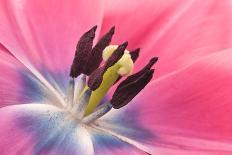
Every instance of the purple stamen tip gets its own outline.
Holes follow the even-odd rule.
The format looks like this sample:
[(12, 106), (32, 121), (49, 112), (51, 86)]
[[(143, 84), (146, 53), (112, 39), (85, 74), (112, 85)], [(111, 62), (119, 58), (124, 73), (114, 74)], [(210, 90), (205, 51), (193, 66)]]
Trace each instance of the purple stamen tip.
[(90, 55), (88, 59), (86, 74), (89, 75), (95, 70), (98, 68), (102, 61), (102, 53), (105, 48), (109, 45), (112, 39), (115, 29), (115, 27), (112, 27), (97, 43), (92, 50)]
[(93, 40), (95, 36), (95, 33), (97, 26), (95, 26), (81, 36), (80, 40), (79, 40), (77, 45), (76, 48), (75, 56), (71, 67), (70, 76), (74, 78), (75, 77), (79, 76), (80, 74), (85, 72), (86, 66), (87, 65), (85, 65), (88, 60), (88, 56), (91, 51), (93, 43)]
[(134, 51), (130, 52), (131, 58), (134, 63), (137, 59), (138, 59), (140, 51), (140, 48), (135, 49)]
[(118, 109), (128, 104), (143, 88), (149, 83), (153, 76), (154, 70), (152, 69), (150, 70), (148, 70), (142, 75), (136, 79), (133, 80), (128, 83), (123, 82), (120, 84), (119, 85), (114, 94), (111, 100), (111, 105), (112, 103), (113, 108)]

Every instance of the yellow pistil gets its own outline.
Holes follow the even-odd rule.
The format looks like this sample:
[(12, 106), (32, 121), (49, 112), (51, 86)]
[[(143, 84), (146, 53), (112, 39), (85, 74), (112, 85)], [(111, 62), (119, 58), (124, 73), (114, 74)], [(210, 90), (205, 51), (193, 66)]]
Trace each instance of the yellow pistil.
[[(133, 62), (129, 53), (130, 52), (126, 50), (125, 49), (124, 54), (120, 60), (115, 64), (111, 67), (107, 69), (107, 70), (103, 76), (103, 80), (99, 88), (94, 91), (91, 96), (86, 110), (85, 115), (88, 115), (94, 111), (94, 110), (101, 101), (111, 87), (112, 87), (119, 77), (120, 76), (127, 76), (131, 74), (133, 69)], [(106, 47), (104, 51), (103, 52), (103, 59), (106, 61), (118, 47), (117, 45), (111, 45), (107, 47)]]

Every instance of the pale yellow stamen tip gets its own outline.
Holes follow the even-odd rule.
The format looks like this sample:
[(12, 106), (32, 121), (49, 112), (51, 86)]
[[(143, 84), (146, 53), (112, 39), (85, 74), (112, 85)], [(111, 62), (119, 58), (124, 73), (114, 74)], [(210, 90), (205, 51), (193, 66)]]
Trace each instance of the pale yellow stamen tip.
[[(94, 110), (101, 101), (102, 99), (110, 88), (114, 85), (120, 75), (123, 76), (127, 76), (131, 74), (133, 69), (133, 62), (130, 55), (128, 50), (126, 50), (125, 49), (124, 54), (118, 62), (109, 68), (107, 70), (104, 74), (102, 83), (101, 84), (98, 89), (93, 92), (90, 98), (89, 103), (87, 107), (85, 115), (88, 115), (94, 111)], [(104, 51), (103, 52), (103, 57), (104, 61), (108, 61), (107, 60), (113, 53), (116, 49), (117, 49), (118, 45), (111, 45), (107, 47), (106, 47)]]
[[(131, 74), (133, 70), (133, 62), (131, 58), (131, 55), (130, 55), (128, 50), (126, 50), (125, 49), (124, 54), (122, 57), (115, 65), (118, 65), (119, 67), (118, 71), (116, 72), (120, 75), (123, 76), (127, 76)], [(105, 61), (111, 56), (113, 52), (117, 49), (118, 45), (111, 45), (107, 47), (106, 47), (103, 52), (103, 60)]]

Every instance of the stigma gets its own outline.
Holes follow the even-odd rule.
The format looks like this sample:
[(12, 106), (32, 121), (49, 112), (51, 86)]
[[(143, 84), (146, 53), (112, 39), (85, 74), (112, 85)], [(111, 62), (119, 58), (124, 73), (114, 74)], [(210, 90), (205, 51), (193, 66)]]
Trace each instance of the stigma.
[[(69, 86), (67, 92), (67, 108), (71, 114), (85, 123), (89, 123), (93, 122), (107, 113), (113, 108), (118, 109), (125, 106), (149, 83), (153, 76), (154, 70), (152, 67), (157, 61), (157, 57), (152, 58), (139, 72), (133, 74), (134, 63), (139, 56), (140, 49), (138, 48), (132, 51), (127, 50), (128, 42), (125, 42), (119, 45), (110, 45), (111, 40), (115, 31), (115, 27), (113, 27), (98, 41), (94, 47), (92, 48), (97, 26), (95, 26), (85, 33), (81, 37), (76, 47), (76, 51), (70, 71), (70, 77)], [(118, 85), (111, 99), (102, 104), (103, 99), (107, 94), (107, 93), (113, 85)], [(125, 80), (118, 84), (118, 83), (123, 77)]]
[[(123, 56), (118, 61), (115, 65), (118, 65), (119, 67), (118, 71), (117, 73), (122, 76), (128, 76), (132, 73), (134, 65), (129, 51), (127, 50), (125, 50)], [(107, 61), (107, 60), (118, 47), (118, 45), (112, 45), (108, 46), (104, 49), (103, 54), (103, 60), (106, 61)]]

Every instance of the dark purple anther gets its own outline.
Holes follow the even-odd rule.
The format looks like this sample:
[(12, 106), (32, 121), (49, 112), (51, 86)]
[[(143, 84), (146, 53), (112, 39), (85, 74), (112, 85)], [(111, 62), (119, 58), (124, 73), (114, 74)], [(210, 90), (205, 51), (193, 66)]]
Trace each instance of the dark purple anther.
[(157, 62), (158, 58), (157, 57), (153, 57), (146, 66), (138, 72), (130, 76), (120, 83), (115, 92), (112, 98), (111, 103), (113, 106), (113, 107), (117, 109), (127, 104), (128, 103), (142, 90), (150, 81), (152, 79), (154, 70), (150, 68)]
[(135, 63), (135, 62), (138, 58), (139, 56), (140, 48), (138, 48), (130, 52), (131, 58), (134, 63)]
[(150, 70), (153, 65), (158, 61), (158, 57), (153, 57), (155, 58), (152, 58), (146, 66), (138, 72), (128, 77), (126, 80), (122, 81), (121, 85), (122, 83), (124, 86), (124, 83), (128, 83), (133, 81), (137, 79), (138, 78), (148, 70)]
[(88, 57), (92, 49), (93, 41), (95, 36), (95, 32), (97, 28), (97, 26), (94, 26), (94, 27), (84, 34), (80, 39), (76, 47), (76, 50), (74, 59), (71, 67), (70, 76), (74, 78), (75, 77), (79, 76), (80, 74), (85, 72), (86, 63), (88, 59)]
[(105, 48), (109, 45), (113, 36), (115, 29), (115, 27), (112, 27), (97, 43), (92, 50), (88, 60), (87, 66), (88, 66), (86, 74), (88, 75), (92, 73), (95, 69), (97, 69), (102, 61), (102, 53)]
[(143, 88), (149, 83), (153, 76), (154, 70), (152, 69), (153, 70), (148, 70), (142, 75), (133, 81), (132, 81), (129, 83), (120, 84), (114, 93), (114, 94), (112, 98), (110, 103), (112, 104), (113, 108), (118, 109), (128, 104)]
[(88, 84), (87, 82), (89, 88), (93, 91), (97, 89), (100, 85), (102, 83), (104, 72), (104, 68), (102, 67), (97, 68), (94, 72), (93, 71), (89, 77), (88, 82)]

